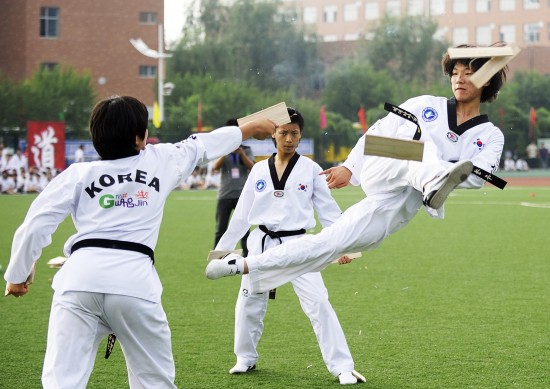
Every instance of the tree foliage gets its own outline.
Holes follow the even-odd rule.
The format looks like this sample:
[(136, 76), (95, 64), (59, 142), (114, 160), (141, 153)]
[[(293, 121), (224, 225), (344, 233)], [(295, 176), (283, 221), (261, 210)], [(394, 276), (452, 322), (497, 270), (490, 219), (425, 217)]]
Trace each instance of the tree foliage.
[(373, 37), (366, 47), (366, 56), (376, 70), (385, 70), (397, 80), (408, 82), (415, 80), (416, 82), (423, 83), (439, 78), (440, 71), (437, 71), (439, 62), (447, 46), (448, 45), (433, 38), (437, 28), (437, 24), (433, 19), (422, 16), (409, 16), (401, 18), (396, 18), (386, 15), (372, 31)]
[(303, 38), (303, 34), (296, 26), (296, 14), (293, 10), (286, 13), (278, 12), (276, 1), (256, 2), (252, 0), (238, 0), (231, 6), (222, 6), (218, 0), (203, 0), (201, 4), (201, 13), (198, 21), (191, 21), (184, 29), (184, 35), (173, 51), (174, 56), (169, 62), (169, 71), (174, 74), (212, 75), (217, 78), (232, 79), (245, 81), (262, 89), (267, 89), (295, 87), (303, 94), (310, 92), (314, 86), (315, 77), (322, 70), (317, 57), (315, 42), (306, 42)]
[(87, 136), (87, 124), (92, 105), (95, 99), (94, 92), (91, 86), (91, 76), (88, 72), (79, 75), (73, 68), (58, 68), (51, 70), (38, 70), (30, 79), (23, 81), (22, 92), (25, 97), (24, 107), (26, 120), (47, 121), (66, 121), (67, 137), (80, 137)]

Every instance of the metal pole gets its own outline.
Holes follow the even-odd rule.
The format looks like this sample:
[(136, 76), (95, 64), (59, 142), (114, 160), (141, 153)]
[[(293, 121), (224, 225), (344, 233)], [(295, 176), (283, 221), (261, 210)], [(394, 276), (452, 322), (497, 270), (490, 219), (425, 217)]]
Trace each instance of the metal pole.
[(163, 25), (159, 23), (158, 28), (158, 51), (159, 55), (158, 64), (158, 99), (160, 115), (160, 123), (164, 122), (164, 96), (163, 92), (164, 80), (164, 61), (163, 54), (164, 50), (163, 45)]

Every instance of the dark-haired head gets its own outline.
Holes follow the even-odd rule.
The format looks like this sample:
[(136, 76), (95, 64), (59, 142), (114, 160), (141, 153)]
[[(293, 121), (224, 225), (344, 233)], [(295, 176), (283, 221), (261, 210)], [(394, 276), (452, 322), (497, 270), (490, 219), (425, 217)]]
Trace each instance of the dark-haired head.
[(303, 117), (300, 112), (293, 108), (287, 106), (287, 110), (291, 120), (291, 123), (297, 123), (300, 129), (300, 132), (303, 132), (304, 125), (304, 121)]
[[(451, 78), (454, 68), (457, 63), (470, 68), (475, 72), (480, 69), (483, 65), (491, 59), (490, 57), (484, 58), (463, 58), (451, 59), (447, 51), (443, 56), (441, 63), (444, 74)], [(508, 67), (506, 66), (498, 71), (490, 80), (488, 85), (483, 87), (481, 98), (481, 103), (495, 101), (499, 92), (507, 77)], [(473, 48), (478, 46), (465, 44), (456, 46), (456, 48)], [(498, 42), (491, 45), (490, 47), (501, 47), (507, 44), (504, 42)]]
[(148, 122), (148, 112), (146, 107), (142, 102), (135, 98), (130, 96), (112, 96), (97, 103), (93, 109), (90, 118), (90, 123), (89, 128), (94, 147), (103, 161), (124, 158), (140, 153), (136, 147), (136, 136), (140, 139), (145, 140)]

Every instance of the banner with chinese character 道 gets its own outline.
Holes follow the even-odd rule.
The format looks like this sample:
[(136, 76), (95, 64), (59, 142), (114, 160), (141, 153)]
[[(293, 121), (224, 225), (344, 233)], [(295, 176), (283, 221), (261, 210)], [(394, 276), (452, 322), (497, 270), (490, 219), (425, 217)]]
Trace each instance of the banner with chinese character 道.
[(65, 122), (47, 122), (29, 121), (27, 124), (27, 134), (29, 161), (29, 167), (36, 166), (41, 169), (49, 167), (61, 171), (65, 169)]

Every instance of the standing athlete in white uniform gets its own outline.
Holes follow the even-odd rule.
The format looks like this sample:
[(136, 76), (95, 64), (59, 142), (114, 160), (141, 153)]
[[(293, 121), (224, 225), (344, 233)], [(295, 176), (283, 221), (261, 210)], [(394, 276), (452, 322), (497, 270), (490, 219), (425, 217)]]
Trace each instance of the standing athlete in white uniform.
[[(450, 79), (454, 98), (449, 100), (440, 97), (422, 96), (408, 100), (401, 106), (418, 118), (425, 149), (423, 162), (407, 161), (363, 155), (364, 137), (360, 139), (343, 166), (326, 170), (328, 186), (333, 188), (360, 183), (367, 197), (346, 210), (334, 224), (315, 235), (310, 235), (288, 242), (259, 255), (250, 256), (244, 259), (232, 254), (220, 261), (211, 261), (206, 270), (207, 277), (213, 279), (241, 272), (249, 275), (252, 293), (262, 292), (278, 286), (306, 272), (319, 271), (342, 253), (375, 249), (389, 235), (404, 227), (417, 213), (423, 203), (430, 214), (435, 217), (443, 217), (443, 203), (451, 191), (456, 187), (471, 189), (483, 187), (484, 180), (471, 174), (473, 165), (492, 173), (498, 167), (504, 143), (504, 137), (501, 131), (488, 120), (487, 115), (480, 115), (480, 103), (494, 101), (506, 77), (507, 68), (500, 69), (480, 90), (470, 82), (470, 76), (490, 58), (451, 59), (446, 52), (442, 60), (443, 71)], [(417, 125), (391, 113), (368, 130), (371, 134), (412, 139), (417, 132)]]
[[(321, 167), (313, 161), (296, 153), (303, 129), (304, 123), (302, 115), (293, 108), (288, 108), (291, 123), (279, 127), (272, 136), (278, 152), (269, 158), (254, 165), (247, 179), (227, 230), (218, 243), (215, 250), (232, 250), (251, 226), (260, 226), (251, 232), (247, 241), (250, 255), (260, 254), (269, 248), (297, 238), (316, 225), (315, 211), (323, 228), (330, 225), (341, 215), (341, 210), (332, 196), (323, 176)], [(345, 385), (358, 383), (355, 375), (361, 377), (354, 369), (354, 363), (344, 334), (336, 314), (328, 298), (328, 293), (320, 272), (311, 272), (296, 278), (291, 281), (304, 312), (310, 320), (317, 338), (325, 364), (330, 373), (339, 378), (340, 383)], [(268, 293), (251, 293), (248, 276), (243, 276), (235, 310), (235, 328), (234, 351), (237, 357), (237, 364), (230, 370), (230, 374), (243, 373), (254, 370), (258, 359), (257, 346), (263, 331), (263, 324), (268, 302)]]
[(77, 231), (64, 245), (65, 256), (70, 256), (53, 280), (54, 293), (48, 331), (47, 346), (42, 377), (43, 388), (85, 389), (92, 370), (99, 344), (107, 334), (115, 333), (126, 359), (130, 388), (174, 388), (175, 370), (171, 347), (171, 334), (161, 302), (162, 287), (154, 266), (154, 249), (157, 242), (165, 201), (170, 192), (191, 174), (195, 166), (229, 153), (240, 145), (243, 139), (253, 136), (261, 139), (271, 135), (276, 126), (269, 120), (256, 121), (241, 127), (225, 127), (206, 134), (197, 134), (177, 144), (146, 145), (148, 117), (147, 107), (135, 98), (115, 96), (99, 102), (93, 109), (90, 120), (90, 131), (94, 146), (101, 157), (100, 161), (73, 164), (55, 178), (33, 202), (22, 225), (18, 228), (13, 239), (10, 262), (4, 276), (7, 282), (6, 293), (19, 297), (28, 292), (26, 281), (43, 248), (51, 243), (51, 235), (65, 218), (71, 215)]

